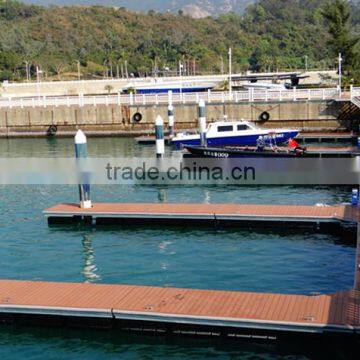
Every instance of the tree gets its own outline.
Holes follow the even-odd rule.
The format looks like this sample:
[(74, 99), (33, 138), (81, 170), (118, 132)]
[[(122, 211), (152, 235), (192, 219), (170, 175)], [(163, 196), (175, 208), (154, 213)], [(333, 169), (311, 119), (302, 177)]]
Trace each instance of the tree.
[(335, 0), (327, 3), (322, 12), (323, 15), (326, 20), (331, 37), (328, 43), (331, 53), (334, 58), (338, 56), (339, 53), (342, 53), (344, 60), (343, 66), (345, 71), (350, 73), (356, 69), (358, 62), (358, 52), (356, 47), (359, 41), (359, 36), (352, 35), (350, 29), (350, 16), (351, 16), (349, 3), (345, 0)]
[(107, 85), (103, 88), (108, 92), (109, 95), (113, 89), (113, 86), (109, 85)]

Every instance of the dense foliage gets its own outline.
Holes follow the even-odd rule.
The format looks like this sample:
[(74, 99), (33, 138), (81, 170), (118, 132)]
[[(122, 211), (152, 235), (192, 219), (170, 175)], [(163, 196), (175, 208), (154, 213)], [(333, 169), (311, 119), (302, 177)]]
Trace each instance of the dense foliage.
[[(329, 5), (327, 0), (261, 0), (249, 7), (243, 16), (232, 13), (221, 15), (217, 18), (207, 18), (195, 20), (185, 16), (151, 11), (147, 14), (133, 13), (123, 8), (95, 7), (53, 7), (47, 8), (22, 4), (14, 1), (0, 1), (0, 79), (17, 79), (26, 77), (25, 62), (31, 63), (30, 72), (34, 78), (36, 65), (42, 69), (47, 76), (62, 77), (76, 76), (79, 60), (82, 77), (102, 76), (111, 73), (116, 74), (116, 68), (123, 70), (126, 61), (129, 73), (144, 74), (167, 69), (177, 71), (179, 59), (193, 71), (195, 59), (197, 73), (219, 72), (222, 67), (222, 59), (226, 72), (227, 54), (230, 45), (233, 49), (234, 71), (257, 70), (280, 70), (304, 68), (306, 56), (310, 68), (336, 67), (336, 50), (332, 48), (334, 36), (331, 30), (332, 20), (324, 17), (324, 8), (334, 6), (334, 1)], [(350, 30), (356, 30), (360, 15), (358, 4), (352, 3), (352, 25), (347, 31), (347, 36), (353, 39)], [(357, 45), (350, 49), (354, 55), (357, 51)]]

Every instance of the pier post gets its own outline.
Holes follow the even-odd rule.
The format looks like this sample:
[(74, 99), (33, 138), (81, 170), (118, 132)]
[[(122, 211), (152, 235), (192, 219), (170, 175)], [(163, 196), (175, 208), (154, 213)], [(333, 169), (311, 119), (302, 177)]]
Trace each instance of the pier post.
[(165, 151), (164, 132), (164, 123), (163, 118), (159, 115), (158, 115), (155, 121), (155, 125), (156, 143), (156, 157), (161, 159), (164, 155)]
[(200, 139), (202, 147), (207, 145), (206, 138), (206, 125), (205, 106), (205, 102), (202, 100), (200, 100), (198, 108), (198, 112), (199, 120), (198, 118), (199, 123)]
[(357, 244), (356, 257), (355, 266), (356, 266), (355, 270), (354, 289), (360, 291), (360, 222), (358, 222), (357, 225)]
[(352, 195), (351, 202), (352, 206), (358, 206), (359, 204), (359, 190), (358, 188), (354, 188), (352, 191)]
[(167, 193), (166, 189), (161, 188), (159, 189), (158, 190), (158, 199), (159, 203), (167, 203), (168, 201)]
[[(87, 158), (87, 140), (85, 134), (80, 130), (78, 130), (75, 136), (75, 154), (79, 162), (80, 169), (82, 165), (80, 159)], [(88, 209), (92, 207), (92, 204), (90, 198), (90, 184), (85, 184), (79, 183), (79, 187), (80, 207), (84, 209)], [(86, 177), (87, 173), (85, 172), (81, 172), (81, 175)], [(85, 181), (80, 181), (83, 182)]]
[(174, 108), (172, 104), (169, 104), (168, 107), (168, 117), (169, 135), (170, 139), (174, 137)]
[(169, 105), (173, 103), (173, 97), (172, 96), (173, 94), (171, 90), (169, 90), (168, 93), (168, 103)]

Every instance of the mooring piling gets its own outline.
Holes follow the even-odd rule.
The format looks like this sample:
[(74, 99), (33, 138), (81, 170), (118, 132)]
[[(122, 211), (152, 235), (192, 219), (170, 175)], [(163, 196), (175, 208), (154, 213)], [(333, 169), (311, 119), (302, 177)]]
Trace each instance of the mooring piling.
[(202, 100), (199, 101), (198, 110), (198, 114), (199, 120), (198, 118), (199, 124), (200, 139), (202, 147), (207, 145), (206, 136), (206, 125), (205, 106), (205, 102)]
[(80, 207), (83, 209), (89, 209), (93, 206), (90, 198), (90, 194), (89, 173), (83, 170), (83, 163), (82, 159), (87, 158), (87, 140), (85, 134), (80, 130), (78, 130), (75, 136), (75, 155), (78, 160), (78, 164), (80, 171), (80, 176), (81, 180), (79, 182), (79, 187)]
[(354, 188), (352, 189), (352, 193), (351, 202), (352, 206), (358, 206), (359, 204), (359, 190), (358, 188)]
[(161, 158), (164, 156), (165, 150), (164, 131), (164, 123), (163, 119), (159, 114), (156, 118), (155, 123), (156, 143), (156, 156), (157, 158)]
[(360, 222), (358, 222), (357, 225), (357, 246), (356, 250), (355, 269), (354, 284), (354, 288), (356, 291), (360, 291)]
[(168, 115), (169, 137), (170, 139), (174, 137), (174, 108), (172, 104), (169, 104), (168, 107)]

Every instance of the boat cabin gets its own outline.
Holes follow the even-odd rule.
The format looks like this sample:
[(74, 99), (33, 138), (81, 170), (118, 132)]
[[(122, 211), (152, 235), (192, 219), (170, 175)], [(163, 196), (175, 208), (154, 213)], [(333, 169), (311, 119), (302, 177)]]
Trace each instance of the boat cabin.
[(235, 136), (239, 133), (243, 134), (243, 133), (248, 131), (250, 132), (259, 130), (254, 126), (254, 125), (249, 122), (245, 121), (232, 121), (234, 122), (228, 121), (220, 121), (213, 123), (212, 123), (208, 125), (207, 130), (207, 136)]

